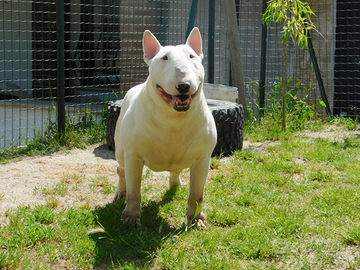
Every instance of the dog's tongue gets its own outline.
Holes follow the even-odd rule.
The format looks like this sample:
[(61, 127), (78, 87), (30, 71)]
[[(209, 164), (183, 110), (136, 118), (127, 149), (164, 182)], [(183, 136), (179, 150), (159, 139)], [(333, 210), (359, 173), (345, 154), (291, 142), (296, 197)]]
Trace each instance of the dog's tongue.
[(192, 96), (190, 95), (175, 95), (177, 96), (172, 96), (172, 98), (171, 103), (175, 110), (180, 111), (184, 111), (188, 110), (191, 104), (192, 100)]

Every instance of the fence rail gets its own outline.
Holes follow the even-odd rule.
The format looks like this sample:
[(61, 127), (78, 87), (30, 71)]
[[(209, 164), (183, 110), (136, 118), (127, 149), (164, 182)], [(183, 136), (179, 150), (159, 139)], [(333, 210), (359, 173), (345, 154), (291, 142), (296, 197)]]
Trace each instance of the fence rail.
[[(88, 112), (100, 119), (105, 102), (123, 97), (124, 93), (133, 86), (144, 81), (147, 75), (147, 68), (143, 61), (141, 45), (142, 32), (149, 28), (165, 46), (184, 42), (189, 21), (190, 11), (193, 1), (153, 0), (146, 1), (140, 0), (15, 0), (7, 1), (1, 0), (0, 8), (0, 148), (22, 145), (25, 140), (44, 133), (50, 121), (55, 122), (62, 116), (76, 123)], [(360, 105), (360, 1), (339, 1), (313, 0), (311, 5), (317, 16), (314, 20), (318, 32), (311, 32), (315, 51), (331, 110), (335, 115), (358, 116)], [(203, 37), (205, 58), (203, 63), (207, 72), (206, 82), (231, 85), (230, 57), (227, 40), (225, 0), (211, 1), (199, 0), (194, 24), (199, 27)], [(245, 1), (236, 0), (244, 77), (247, 88), (246, 97), (249, 107), (256, 111), (258, 102), (258, 83), (260, 78), (262, 22), (263, 0)], [(308, 101), (316, 104), (321, 97), (309, 53), (290, 42), (288, 72), (300, 98), (308, 94)], [(280, 26), (272, 25), (267, 31), (265, 86), (265, 98), (272, 96), (281, 75), (281, 59)]]

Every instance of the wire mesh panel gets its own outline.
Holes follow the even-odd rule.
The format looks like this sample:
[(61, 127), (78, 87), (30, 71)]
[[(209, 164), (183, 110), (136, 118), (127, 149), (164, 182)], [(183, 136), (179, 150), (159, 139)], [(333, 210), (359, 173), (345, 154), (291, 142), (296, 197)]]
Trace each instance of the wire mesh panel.
[[(158, 39), (162, 45), (175, 45), (185, 43), (190, 10), (191, 5), (191, 1), (150, 1), (146, 2), (142, 1), (122, 1), (120, 16), (121, 20), (120, 29), (120, 36), (121, 88), (124, 92), (140, 82), (146, 81), (147, 73), (147, 68), (143, 60), (143, 56), (141, 39), (144, 31), (149, 28)], [(215, 68), (215, 83), (229, 84), (229, 55), (226, 40), (226, 17), (219, 15), (224, 14), (225, 10), (219, 1), (216, 6), (216, 12), (219, 16), (215, 17), (217, 29), (215, 33), (216, 37)], [(195, 25), (199, 27), (203, 40), (203, 49), (205, 57), (203, 63), (206, 69), (208, 62), (208, 20), (209, 1), (203, 0), (199, 2)]]
[[(74, 124), (91, 114), (94, 119), (100, 119), (106, 101), (122, 98), (128, 89), (146, 80), (147, 68), (143, 60), (141, 42), (143, 31), (150, 28), (163, 45), (173, 45), (185, 42), (185, 32), (188, 24), (191, 1), (187, 1), (97, 0), (64, 0), (64, 7), (64, 39), (65, 109), (67, 121)], [(58, 36), (56, 16), (59, 11), (56, 5), (56, 0), (34, 1), (0, 1), (0, 18), (2, 22), (0, 31), (0, 148), (22, 145), (26, 139), (30, 139), (35, 136), (41, 136), (51, 123), (57, 124), (57, 71), (57, 40)], [(229, 60), (226, 41), (225, 20), (224, 16), (216, 16), (216, 34), (215, 83), (229, 84)], [(199, 5), (195, 24), (200, 28), (204, 39), (204, 51), (207, 56), (208, 23), (209, 19), (208, 13), (209, 7), (208, 1), (202, 0)], [(219, 1), (216, 5), (216, 14), (223, 14), (222, 6)], [(207, 57), (203, 63), (207, 66)]]
[(338, 0), (336, 8), (336, 41), (335, 64), (335, 88), (334, 101), (335, 113), (347, 116), (359, 116), (360, 112), (360, 17), (360, 1), (348, 0), (349, 1)]
[[(241, 44), (243, 60), (244, 76), (245, 82), (247, 86), (247, 100), (251, 108), (256, 111), (258, 102), (258, 83), (260, 71), (260, 66), (262, 10), (263, 0), (257, 0), (255, 1), (239, 1), (238, 9), (239, 27), (241, 38)], [(313, 19), (317, 29), (311, 33), (318, 62), (328, 98), (332, 105), (333, 85), (333, 77), (334, 21), (333, 4), (323, 0), (312, 1), (311, 6), (317, 16)], [(304, 49), (298, 45), (290, 38), (288, 44), (287, 74), (290, 81), (288, 88), (292, 95), (302, 98), (313, 104), (319, 111), (324, 112), (318, 101), (321, 97), (308, 49)], [(270, 103), (271, 99), (280, 97), (279, 86), (282, 74), (282, 48), (281, 37), (282, 25), (274, 23), (267, 29), (266, 48), (266, 98), (265, 105)]]
[(33, 41), (37, 33), (33, 23), (32, 15), (36, 13), (31, 1), (14, 1), (1, 1), (0, 4), (0, 102), (0, 147), (8, 147), (12, 145), (19, 145), (23, 143), (25, 139), (31, 137), (35, 134), (43, 132), (47, 119), (51, 119), (56, 115), (53, 114), (53, 108), (50, 103), (33, 98), (33, 89), (37, 86), (33, 79), (35, 75), (34, 69), (38, 68), (35, 60), (37, 48)]
[[(143, 58), (141, 39), (144, 29), (150, 29), (163, 45), (174, 45), (185, 42), (192, 0), (179, 1), (167, 0), (64, 0), (64, 55), (64, 81), (65, 109), (67, 121), (74, 124), (90, 115), (95, 120), (99, 120), (107, 101), (122, 98), (131, 87), (145, 81), (148, 73)], [(0, 2), (0, 147), (18, 146), (35, 136), (41, 136), (51, 123), (57, 123), (58, 68), (57, 53), (57, 14), (59, 10), (55, 0), (14, 0)], [(335, 113), (352, 116), (358, 116), (360, 103), (359, 78), (360, 1), (350, 0), (329, 1), (323, 0), (311, 1), (311, 6), (317, 16), (313, 19), (318, 30), (311, 32), (315, 52), (327, 96)], [(199, 27), (203, 38), (204, 64), (207, 82), (209, 78), (211, 37), (214, 36), (213, 81), (217, 84), (231, 85), (230, 57), (227, 38), (227, 17), (224, 0), (211, 1), (199, 0), (196, 16), (195, 26)], [(247, 86), (246, 97), (251, 107), (256, 111), (258, 102), (258, 82), (260, 75), (261, 34), (262, 20), (262, 0), (236, 0), (241, 52), (245, 82)], [(292, 79), (289, 87), (298, 98), (304, 98), (317, 106), (321, 96), (308, 51), (289, 41), (288, 76)], [(269, 100), (276, 96), (281, 74), (281, 59), (282, 45), (280, 39), (281, 25), (273, 24), (268, 30), (266, 68), (266, 95)], [(209, 24), (212, 20), (215, 24), (215, 32), (211, 34)], [(214, 3), (215, 17), (208, 16), (212, 7), (210, 3)]]
[[(256, 110), (256, 104), (258, 104), (258, 81), (260, 73), (260, 61), (261, 41), (262, 13), (261, 15), (263, 1), (259, 0), (254, 1), (237, 1), (237, 13), (240, 37), (244, 81), (246, 85), (246, 99), (251, 109)], [(271, 52), (267, 54), (271, 57)]]
[(119, 98), (120, 88), (120, 17), (121, 1), (107, 0), (78, 0), (74, 1), (66, 1), (64, 18), (65, 22), (64, 28), (65, 82), (65, 96), (67, 117), (72, 121), (78, 121), (89, 115), (93, 115), (95, 119), (99, 120), (101, 115), (104, 104), (109, 100)]

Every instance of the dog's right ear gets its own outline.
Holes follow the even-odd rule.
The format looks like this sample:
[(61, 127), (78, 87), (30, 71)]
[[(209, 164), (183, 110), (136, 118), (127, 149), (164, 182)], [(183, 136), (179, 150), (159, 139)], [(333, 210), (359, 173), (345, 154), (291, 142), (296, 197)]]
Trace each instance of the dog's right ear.
[(144, 34), (143, 35), (143, 47), (144, 57), (144, 61), (149, 65), (154, 56), (158, 53), (162, 46), (161, 45), (154, 35), (148, 30), (145, 30)]

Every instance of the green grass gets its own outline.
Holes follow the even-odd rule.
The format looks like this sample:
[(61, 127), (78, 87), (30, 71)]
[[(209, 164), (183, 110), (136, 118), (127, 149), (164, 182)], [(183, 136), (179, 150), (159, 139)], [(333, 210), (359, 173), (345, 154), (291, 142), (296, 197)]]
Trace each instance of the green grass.
[[(54, 209), (57, 201), (50, 198), (46, 206), (23, 207), (7, 213), (6, 224), (0, 227), (0, 268), (19, 269), (46, 269), (61, 265), (82, 268), (102, 267), (106, 269), (303, 269), (356, 269), (360, 268), (360, 188), (360, 138), (350, 136), (342, 142), (334, 142), (324, 139), (305, 139), (290, 133), (279, 144), (268, 147), (266, 152), (237, 151), (226, 163), (213, 158), (211, 176), (206, 186), (204, 210), (208, 217), (208, 226), (204, 229), (191, 229), (186, 231), (185, 221), (186, 203), (189, 190), (187, 186), (174, 190), (147, 189), (143, 194), (142, 226), (136, 228), (120, 221), (125, 204), (124, 200), (95, 209), (73, 208), (64, 210)], [(100, 176), (90, 181), (94, 188), (108, 186), (107, 179)], [(66, 192), (61, 185), (41, 191), (51, 195)], [(64, 175), (64, 181), (82, 181), (79, 175)]]

